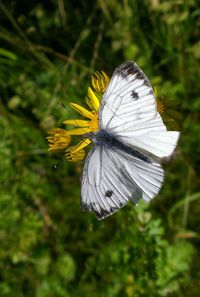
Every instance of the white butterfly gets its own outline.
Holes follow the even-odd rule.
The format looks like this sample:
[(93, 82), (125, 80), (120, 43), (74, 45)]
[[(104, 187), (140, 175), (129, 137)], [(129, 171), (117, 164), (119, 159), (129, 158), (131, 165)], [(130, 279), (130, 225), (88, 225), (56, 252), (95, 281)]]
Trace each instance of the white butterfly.
[(99, 111), (99, 131), (96, 133), (91, 133), (90, 138), (94, 141), (94, 145), (86, 158), (82, 176), (81, 205), (82, 210), (87, 211), (93, 211), (96, 215), (98, 219), (102, 219), (112, 214), (122, 207), (130, 200), (136, 205), (141, 198), (147, 202), (154, 198), (158, 193), (162, 185), (164, 177), (164, 172), (159, 162), (159, 158), (169, 157), (175, 148), (179, 137), (179, 132), (175, 131), (167, 131), (160, 115), (157, 110), (156, 103), (151, 85), (149, 81), (141, 69), (134, 62), (130, 61), (123, 64), (116, 68), (102, 99)]

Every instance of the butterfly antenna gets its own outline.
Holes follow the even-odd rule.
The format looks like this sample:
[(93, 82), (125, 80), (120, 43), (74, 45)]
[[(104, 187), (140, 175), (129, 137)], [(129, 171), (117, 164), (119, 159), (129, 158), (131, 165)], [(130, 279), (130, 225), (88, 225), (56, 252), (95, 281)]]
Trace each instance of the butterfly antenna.
[(110, 119), (107, 125), (108, 126), (112, 120), (114, 116), (120, 119), (120, 117), (116, 115), (116, 113), (110, 106), (110, 105), (105, 103), (105, 104), (110, 110), (113, 114), (113, 115)]
[(60, 101), (60, 105), (66, 110), (69, 111), (69, 109), (64, 105), (62, 101)]
[(64, 162), (65, 157), (62, 157), (62, 158), (57, 164), (53, 165), (54, 169), (58, 169)]

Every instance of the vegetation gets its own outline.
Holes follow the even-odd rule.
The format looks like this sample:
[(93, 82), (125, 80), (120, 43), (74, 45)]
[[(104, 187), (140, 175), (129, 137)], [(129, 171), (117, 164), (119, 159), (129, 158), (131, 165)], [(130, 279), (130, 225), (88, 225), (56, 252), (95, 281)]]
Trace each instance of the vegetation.
[[(0, 181), (1, 185), (0, 198), (0, 297), (89, 297), (122, 297), (199, 296), (200, 260), (198, 256), (199, 247), (200, 151), (200, 94), (199, 89), (200, 73), (198, 64), (200, 59), (200, 44), (199, 39), (200, 25), (198, 1), (127, 0), (71, 1), (66, 0), (42, 1), (9, 0), (0, 2), (1, 18), (0, 45), (0, 83), (1, 87), (0, 102)], [(148, 205), (141, 203), (136, 207), (130, 204), (111, 217), (97, 222), (94, 214), (80, 212), (80, 178), (82, 163), (70, 163), (63, 160), (63, 156), (49, 153), (46, 139), (48, 131), (54, 127), (61, 127), (64, 120), (74, 118), (74, 112), (69, 106), (69, 102), (84, 104), (91, 75), (96, 70), (102, 70), (111, 75), (116, 66), (129, 59), (136, 61), (157, 88), (182, 115), (181, 136), (178, 147), (172, 161), (164, 166), (166, 173), (165, 183), (158, 197)], [(66, 111), (60, 105), (61, 100), (68, 107)]]

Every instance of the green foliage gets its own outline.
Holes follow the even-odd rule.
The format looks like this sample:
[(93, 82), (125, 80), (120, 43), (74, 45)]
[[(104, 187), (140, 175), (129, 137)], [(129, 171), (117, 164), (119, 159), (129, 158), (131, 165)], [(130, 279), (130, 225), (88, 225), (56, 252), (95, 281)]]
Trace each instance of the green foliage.
[[(5, 297), (80, 297), (92, 296), (96, 297), (125, 296), (130, 297), (199, 296), (198, 280), (200, 276), (198, 252), (199, 248), (199, 202), (200, 125), (199, 58), (199, 7), (197, 1), (174, 1), (132, 0), (128, 1), (106, 0), (89, 2), (60, 0), (54, 1), (21, 1), (0, 1), (1, 19), (0, 46), (0, 128), (0, 185), (0, 296)], [(75, 112), (69, 108), (69, 102), (83, 103), (93, 70), (105, 70), (110, 76), (115, 67), (127, 59), (135, 60), (143, 69), (153, 84), (158, 86), (159, 94), (164, 94), (169, 102), (176, 107), (183, 117), (181, 124), (182, 134), (177, 151), (171, 163), (165, 167), (166, 175), (164, 186), (157, 198), (148, 206), (141, 203), (135, 208), (130, 204), (116, 214), (102, 222), (97, 221), (92, 214), (82, 213), (79, 206), (81, 164), (70, 164), (62, 160), (62, 155), (48, 154), (46, 137), (49, 130), (54, 127), (61, 127), (63, 120), (73, 118)], [(67, 110), (60, 108), (60, 100), (67, 106)]]

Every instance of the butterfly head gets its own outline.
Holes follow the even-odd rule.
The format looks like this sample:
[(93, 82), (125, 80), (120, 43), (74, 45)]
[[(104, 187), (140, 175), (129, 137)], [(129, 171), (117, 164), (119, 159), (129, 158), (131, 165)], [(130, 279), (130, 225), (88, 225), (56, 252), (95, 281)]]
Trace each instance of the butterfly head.
[(113, 135), (104, 130), (100, 130), (95, 132), (93, 131), (88, 133), (83, 136), (84, 140), (85, 138), (89, 138), (91, 141), (96, 143), (97, 144), (106, 144), (104, 143), (108, 144), (108, 143), (113, 141), (114, 137)]
[(94, 141), (95, 143), (96, 139), (97, 132), (92, 132), (94, 131), (90, 132), (86, 134), (83, 135), (83, 139), (89, 138), (93, 143)]

